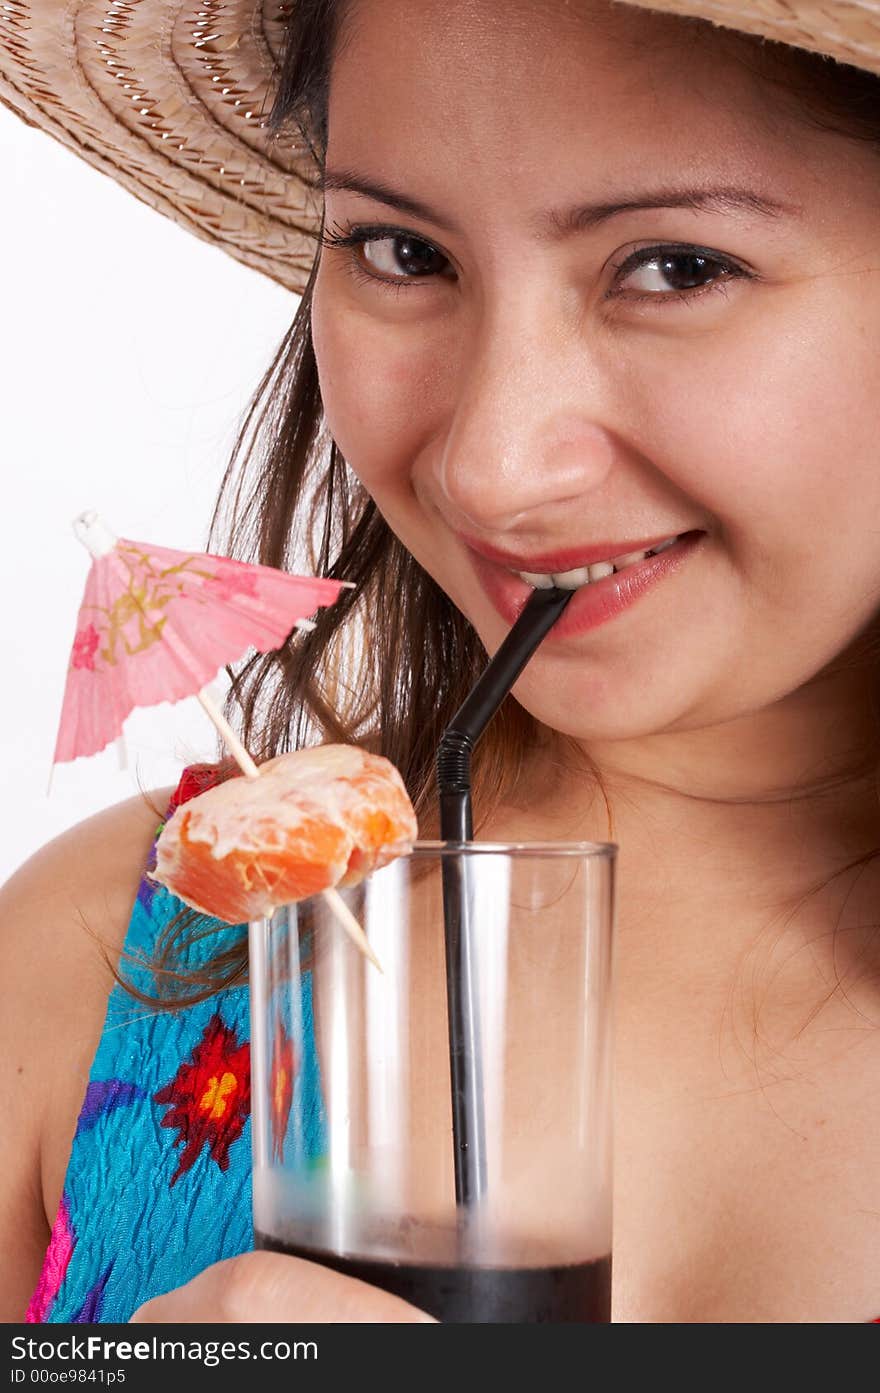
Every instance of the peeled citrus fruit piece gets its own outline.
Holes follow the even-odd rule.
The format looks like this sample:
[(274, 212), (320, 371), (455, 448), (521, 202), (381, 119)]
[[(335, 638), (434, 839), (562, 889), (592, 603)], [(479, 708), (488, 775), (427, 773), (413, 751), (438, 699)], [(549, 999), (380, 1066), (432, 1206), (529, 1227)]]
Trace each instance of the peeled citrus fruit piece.
[(350, 745), (329, 744), (277, 756), (261, 766), (259, 778), (236, 777), (207, 790), (179, 807), (165, 825), (157, 842), (157, 865), (151, 877), (192, 907), (234, 925), (269, 915), (279, 906), (306, 898), (332, 886), (353, 884), (396, 857), (408, 853), (417, 834), (417, 820), (400, 774), (390, 761)]

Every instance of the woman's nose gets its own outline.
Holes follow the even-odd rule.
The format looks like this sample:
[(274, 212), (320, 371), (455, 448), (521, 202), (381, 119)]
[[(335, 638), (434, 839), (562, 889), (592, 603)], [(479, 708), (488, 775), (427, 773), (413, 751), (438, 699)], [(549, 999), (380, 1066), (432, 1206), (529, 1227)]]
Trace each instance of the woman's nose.
[[(512, 334), (496, 335), (493, 346), (467, 365), (465, 389), (459, 394), (435, 472), (450, 524), (490, 537), (517, 527), (539, 527), (540, 518), (597, 491), (605, 482), (612, 467), (614, 447), (612, 437), (597, 418), (596, 387), (583, 346), (570, 344), (559, 352), (559, 336), (546, 335), (543, 345), (531, 334), (525, 342)], [(544, 347), (556, 337), (556, 351)]]

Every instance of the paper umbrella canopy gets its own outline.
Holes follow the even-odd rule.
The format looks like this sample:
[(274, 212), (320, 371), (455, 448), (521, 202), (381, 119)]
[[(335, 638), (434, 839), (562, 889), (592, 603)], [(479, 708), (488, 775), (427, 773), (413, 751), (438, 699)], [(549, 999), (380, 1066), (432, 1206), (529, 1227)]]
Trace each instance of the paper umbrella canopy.
[(93, 557), (79, 613), (67, 676), (53, 765), (100, 752), (123, 732), (123, 723), (135, 707), (145, 707), (198, 694), (226, 664), (236, 661), (251, 646), (263, 653), (277, 647), (319, 607), (335, 602), (345, 582), (290, 574), (268, 567), (203, 553), (191, 553), (115, 537), (95, 512), (77, 517), (73, 528)]

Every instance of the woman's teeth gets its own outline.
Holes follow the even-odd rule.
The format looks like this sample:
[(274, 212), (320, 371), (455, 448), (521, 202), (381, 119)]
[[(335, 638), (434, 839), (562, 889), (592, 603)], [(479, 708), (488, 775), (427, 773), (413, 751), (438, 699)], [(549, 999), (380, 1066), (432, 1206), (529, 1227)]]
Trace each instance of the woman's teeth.
[(676, 536), (666, 540), (649, 550), (626, 554), (612, 559), (562, 573), (546, 574), (514, 572), (535, 589), (559, 588), (564, 589), (575, 589), (592, 582), (603, 579), (627, 567), (642, 561), (647, 557), (656, 555), (674, 545), (680, 538)]

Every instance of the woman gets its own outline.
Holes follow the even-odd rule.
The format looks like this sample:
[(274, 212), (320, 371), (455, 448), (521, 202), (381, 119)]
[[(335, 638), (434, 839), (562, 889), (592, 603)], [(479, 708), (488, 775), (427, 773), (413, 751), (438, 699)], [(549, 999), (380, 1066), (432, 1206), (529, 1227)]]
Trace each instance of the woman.
[[(371, 739), (401, 767), (430, 836), (430, 763), (439, 729), (530, 593), (550, 576), (582, 590), (523, 675), (482, 759), (480, 837), (613, 839), (619, 844), (614, 1319), (628, 1321), (863, 1321), (880, 1312), (876, 1233), (879, 1057), (876, 627), (880, 574), (876, 553), (880, 196), (880, 27), (822, 36), (792, 21), (774, 34), (864, 65), (865, 72), (755, 40), (762, 23), (746, 6), (730, 10), (730, 30), (603, 0), (441, 0), (299, 3), (274, 115), (304, 120), (321, 178), (323, 239), (287, 351), (290, 395), (269, 423), (270, 460), (239, 498), (238, 554), (247, 553), (240, 520), (260, 516), (262, 561), (283, 562), (321, 456), (315, 565), (358, 582), (376, 655), (349, 694), (320, 663), (338, 619), (326, 610), (306, 653), (252, 665), (242, 682), (248, 741), (265, 756), (316, 727), (321, 738)], [(19, 1261), (3, 1266), (4, 1316), (17, 1319), (31, 1295), (69, 1174), (68, 1157), (109, 992), (77, 915), (119, 952), (156, 821), (135, 799), (47, 846), (4, 890), (5, 1057), (3, 1234)], [(384, 1293), (289, 1257), (245, 1252), (214, 1233), (190, 1282), (146, 1281), (134, 1320), (421, 1320), (425, 1316)], [(267, 717), (257, 699), (279, 673), (290, 683)], [(331, 486), (315, 435), (322, 414), (333, 441)], [(231, 951), (212, 983), (235, 982), (241, 955)], [(144, 1244), (162, 1245), (141, 1205)]]

